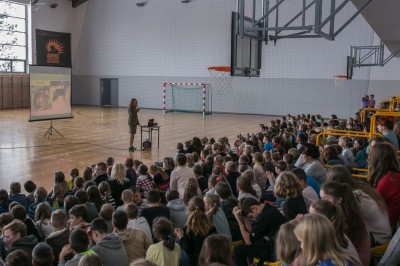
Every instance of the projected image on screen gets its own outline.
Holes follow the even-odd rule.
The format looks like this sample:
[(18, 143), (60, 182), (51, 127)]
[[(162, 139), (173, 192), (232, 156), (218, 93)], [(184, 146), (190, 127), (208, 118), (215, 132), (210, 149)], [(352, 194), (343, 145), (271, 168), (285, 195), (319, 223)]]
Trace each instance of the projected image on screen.
[(30, 94), (31, 112), (30, 121), (45, 120), (68, 118), (72, 118), (71, 107), (71, 68), (36, 66), (30, 66)]

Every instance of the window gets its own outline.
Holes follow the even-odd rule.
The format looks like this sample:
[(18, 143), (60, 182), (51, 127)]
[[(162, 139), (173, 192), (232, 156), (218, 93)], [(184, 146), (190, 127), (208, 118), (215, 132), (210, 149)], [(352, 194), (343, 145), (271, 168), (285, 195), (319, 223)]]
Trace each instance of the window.
[(6, 1), (0, 0), (0, 72), (13, 73), (22, 73), (26, 72), (27, 52), (27, 9), (26, 5)]

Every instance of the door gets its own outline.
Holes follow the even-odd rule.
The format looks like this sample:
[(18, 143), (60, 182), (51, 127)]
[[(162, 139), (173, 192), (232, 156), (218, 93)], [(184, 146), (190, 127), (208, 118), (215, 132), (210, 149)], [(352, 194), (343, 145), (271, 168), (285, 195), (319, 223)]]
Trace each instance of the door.
[(101, 106), (118, 107), (119, 105), (119, 100), (118, 96), (119, 88), (119, 80), (116, 78), (102, 78), (100, 79), (101, 89)]

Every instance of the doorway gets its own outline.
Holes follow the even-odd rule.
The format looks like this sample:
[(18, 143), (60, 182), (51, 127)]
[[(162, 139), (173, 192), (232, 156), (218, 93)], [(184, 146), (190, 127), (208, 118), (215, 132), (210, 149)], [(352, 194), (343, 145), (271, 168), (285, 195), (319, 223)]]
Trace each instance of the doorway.
[(119, 79), (115, 78), (101, 78), (100, 80), (101, 106), (106, 107), (118, 107), (119, 105)]

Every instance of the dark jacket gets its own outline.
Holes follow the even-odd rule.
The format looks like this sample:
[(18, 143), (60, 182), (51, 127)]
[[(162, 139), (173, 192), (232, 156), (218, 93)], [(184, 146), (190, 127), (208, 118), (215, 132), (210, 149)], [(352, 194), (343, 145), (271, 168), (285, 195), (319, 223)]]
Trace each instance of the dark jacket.
[(30, 259), (31, 262), (32, 258), (32, 252), (34, 248), (38, 242), (35, 236), (31, 235), (27, 236), (26, 236), (15, 241), (10, 245), (9, 252), (10, 253), (16, 250), (21, 250), (25, 251), (28, 255)]
[(226, 176), (227, 182), (228, 180), (230, 187), (231, 185), (232, 192), (235, 197), (238, 197), (237, 184), (236, 186), (237, 180), (237, 179), (240, 175), (240, 173), (238, 172), (231, 172), (233, 173), (228, 173)]
[(187, 228), (186, 227), (182, 230), (184, 231), (184, 236), (180, 239), (183, 248), (189, 256), (191, 265), (198, 265), (198, 260), (201, 249), (204, 241), (209, 235), (216, 234), (217, 232), (215, 227), (213, 227), (209, 230), (208, 234), (204, 236), (202, 235), (196, 235), (192, 232), (191, 231), (188, 235), (186, 232)]
[(242, 240), (242, 237), (239, 225), (236, 219), (233, 214), (233, 208), (238, 205), (237, 204), (234, 199), (230, 200), (226, 199), (220, 201), (221, 206), (220, 206), (223, 211), (224, 212), (228, 222), (232, 238), (232, 241), (237, 241)]
[(59, 255), (62, 249), (65, 245), (69, 244), (69, 238), (70, 232), (67, 228), (63, 229), (63, 230), (51, 233), (45, 240), (45, 243), (49, 244), (52, 248), (53, 250), (54, 258), (53, 265), (58, 265), (58, 263)]

